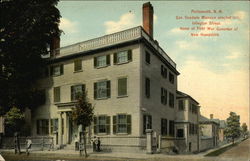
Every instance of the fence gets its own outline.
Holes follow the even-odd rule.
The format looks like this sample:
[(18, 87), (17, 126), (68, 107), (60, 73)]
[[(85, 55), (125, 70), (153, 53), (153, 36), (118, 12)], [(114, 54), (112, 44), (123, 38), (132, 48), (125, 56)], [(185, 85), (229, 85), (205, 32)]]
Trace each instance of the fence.
[[(47, 150), (52, 149), (54, 148), (53, 143), (53, 137), (39, 136), (35, 136), (37, 137), (19, 137), (20, 147), (21, 149), (25, 149), (27, 144), (26, 145), (26, 140), (29, 139), (32, 141), (32, 149), (35, 150)], [(4, 149), (14, 149), (14, 137), (2, 137), (1, 144), (1, 148)]]

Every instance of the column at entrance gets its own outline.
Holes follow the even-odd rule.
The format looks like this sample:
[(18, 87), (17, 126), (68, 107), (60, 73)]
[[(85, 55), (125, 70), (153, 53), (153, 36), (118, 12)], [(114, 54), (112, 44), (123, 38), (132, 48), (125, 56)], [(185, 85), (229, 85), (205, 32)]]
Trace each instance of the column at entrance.
[(63, 112), (62, 116), (63, 120), (62, 125), (63, 125), (62, 129), (63, 127), (62, 131), (63, 135), (63, 144), (67, 144), (67, 137), (68, 133), (67, 129), (68, 125), (68, 119), (66, 113), (67, 112)]
[(63, 123), (62, 118), (62, 112), (59, 113), (58, 126), (58, 144), (61, 145), (63, 144), (62, 131), (62, 121)]

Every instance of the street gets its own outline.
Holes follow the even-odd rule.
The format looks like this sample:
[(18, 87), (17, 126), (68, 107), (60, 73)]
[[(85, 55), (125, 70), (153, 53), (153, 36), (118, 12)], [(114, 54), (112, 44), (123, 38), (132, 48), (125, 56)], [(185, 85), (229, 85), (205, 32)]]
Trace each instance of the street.
[(203, 153), (190, 155), (175, 155), (155, 154), (151, 155), (147, 154), (125, 153), (108, 153), (96, 154), (92, 154), (87, 158), (81, 157), (74, 155), (75, 156), (65, 155), (56, 154), (52, 155), (47, 155), (44, 153), (36, 154), (32, 154), (29, 156), (24, 155), (26, 154), (16, 155), (12, 153), (5, 154), (3, 153), (4, 158), (8, 161), (24, 161), (28, 160), (33, 161), (31, 160), (42, 161), (71, 161), (75, 160), (98, 161), (127, 161), (129, 160), (134, 161), (132, 160), (141, 161), (145, 160), (152, 161), (160, 161), (164, 160), (171, 161), (249, 161), (250, 159), (250, 148), (249, 143), (250, 145), (250, 139), (248, 139), (234, 146), (223, 153), (221, 155), (213, 157), (205, 157), (204, 158)]

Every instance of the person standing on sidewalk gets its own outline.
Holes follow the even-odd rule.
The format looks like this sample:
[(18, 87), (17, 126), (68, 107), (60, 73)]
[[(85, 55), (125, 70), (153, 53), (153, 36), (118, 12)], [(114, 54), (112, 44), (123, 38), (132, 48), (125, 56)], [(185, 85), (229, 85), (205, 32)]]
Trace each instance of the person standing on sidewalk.
[(32, 143), (31, 139), (27, 139), (26, 142), (27, 147), (26, 148), (26, 154), (29, 155), (29, 151), (31, 148)]

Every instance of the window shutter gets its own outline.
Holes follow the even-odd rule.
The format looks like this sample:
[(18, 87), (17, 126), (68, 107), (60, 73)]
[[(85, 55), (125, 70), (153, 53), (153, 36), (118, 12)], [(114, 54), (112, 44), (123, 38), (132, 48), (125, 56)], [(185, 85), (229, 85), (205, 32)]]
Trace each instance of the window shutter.
[(131, 134), (131, 130), (132, 124), (131, 119), (131, 115), (127, 115), (127, 133), (130, 134)]
[(110, 134), (110, 116), (106, 116), (106, 128), (107, 132), (106, 130), (107, 134)]
[(39, 124), (39, 120), (38, 119), (36, 123), (37, 129), (37, 134), (40, 134)]
[(97, 117), (94, 116), (94, 134), (97, 134)]
[(164, 92), (162, 87), (161, 90), (161, 103), (164, 103)]
[(54, 75), (53, 74), (53, 66), (50, 66), (50, 76)]
[(116, 121), (117, 117), (116, 115), (114, 116), (113, 117), (113, 134), (116, 134), (117, 128), (117, 124), (116, 126), (117, 119)]
[(151, 115), (147, 116), (149, 117), (149, 123), (150, 127), (148, 128), (152, 129), (152, 116)]
[(132, 50), (128, 50), (128, 61), (132, 61)]
[(94, 57), (94, 66), (96, 69), (97, 63), (97, 57)]
[(85, 84), (80, 85), (82, 86), (82, 92), (85, 92), (85, 88), (86, 90), (85, 85)]
[(117, 62), (117, 53), (114, 53), (113, 59), (113, 63), (116, 64)]
[(111, 85), (110, 81), (107, 81), (106, 85), (107, 93), (107, 97), (110, 98), (111, 94), (111, 87), (110, 83)]
[(71, 86), (71, 101), (75, 100), (74, 99), (74, 86)]
[(98, 98), (97, 97), (97, 83), (94, 83), (94, 99)]
[(62, 63), (60, 66), (60, 75), (63, 75), (64, 73), (64, 67)]
[(106, 55), (106, 64), (109, 65), (110, 65), (110, 55)]
[(161, 67), (161, 75), (164, 76), (164, 69), (162, 64)]
[(146, 134), (146, 115), (143, 115), (143, 134)]

